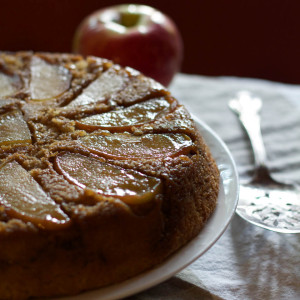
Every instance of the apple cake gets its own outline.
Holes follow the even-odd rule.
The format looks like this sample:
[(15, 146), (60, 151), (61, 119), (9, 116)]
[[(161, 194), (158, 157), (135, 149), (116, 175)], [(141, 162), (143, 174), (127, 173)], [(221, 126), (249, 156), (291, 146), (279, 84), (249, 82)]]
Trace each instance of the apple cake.
[(0, 57), (0, 290), (0, 299), (26, 299), (32, 297), (50, 297), (73, 294), (123, 281), (160, 263), (198, 234), (215, 208), (219, 189), (219, 172), (209, 150), (187, 111), (163, 86), (130, 68), (122, 68), (105, 59), (90, 57), (84, 58), (78, 55), (22, 52), (14, 53), (1, 52)]

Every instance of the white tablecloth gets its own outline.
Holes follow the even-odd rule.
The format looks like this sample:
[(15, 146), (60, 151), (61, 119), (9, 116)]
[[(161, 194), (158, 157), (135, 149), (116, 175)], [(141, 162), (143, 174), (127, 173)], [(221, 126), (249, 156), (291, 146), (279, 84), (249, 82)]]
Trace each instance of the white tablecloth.
[[(265, 300), (300, 299), (300, 234), (281, 234), (262, 229), (244, 221), (239, 216), (235, 215), (226, 231), (216, 244), (205, 253), (195, 262), (172, 278), (148, 290), (126, 299), (135, 300), (151, 300), (155, 299), (174, 300), (213, 299), (243, 300), (252, 299)], [(206, 77), (178, 74), (170, 88), (173, 95), (181, 101), (191, 112), (204, 121), (224, 140), (234, 157), (241, 178), (250, 178), (253, 168), (253, 158), (249, 142), (236, 117), (227, 107), (227, 101), (239, 91), (243, 89), (249, 90), (262, 98), (264, 102), (262, 113), (262, 131), (268, 155), (269, 165), (274, 177), (297, 181), (300, 185), (300, 86), (275, 83), (262, 80), (258, 80), (223, 77)]]

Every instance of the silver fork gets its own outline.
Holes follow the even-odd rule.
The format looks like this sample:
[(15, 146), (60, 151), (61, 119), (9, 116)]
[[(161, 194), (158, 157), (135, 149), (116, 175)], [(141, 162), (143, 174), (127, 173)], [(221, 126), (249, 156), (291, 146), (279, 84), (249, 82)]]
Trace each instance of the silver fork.
[(262, 137), (260, 123), (260, 117), (259, 113), (262, 106), (262, 101), (257, 97), (253, 97), (248, 91), (241, 91), (236, 97), (230, 100), (228, 104), (230, 109), (238, 116), (240, 121), (249, 137), (253, 150), (255, 162), (255, 170), (253, 178), (250, 182), (244, 182), (240, 184), (240, 194), (239, 201), (236, 212), (244, 219), (258, 226), (274, 231), (285, 233), (300, 233), (300, 189), (298, 185), (293, 183), (284, 183), (273, 179), (267, 166), (267, 157)]

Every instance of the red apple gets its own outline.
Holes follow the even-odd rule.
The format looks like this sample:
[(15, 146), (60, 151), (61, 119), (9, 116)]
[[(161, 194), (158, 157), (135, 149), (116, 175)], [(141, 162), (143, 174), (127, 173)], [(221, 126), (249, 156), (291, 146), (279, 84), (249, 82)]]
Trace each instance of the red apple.
[(151, 7), (143, 5), (128, 4), (126, 5), (118, 5), (101, 9), (88, 16), (79, 26), (74, 37), (73, 51), (85, 55), (92, 55), (110, 59), (123, 66), (129, 66), (156, 80), (166, 86), (170, 83), (173, 77), (180, 69), (183, 53), (183, 48), (181, 36), (174, 22), (168, 17), (159, 11)]

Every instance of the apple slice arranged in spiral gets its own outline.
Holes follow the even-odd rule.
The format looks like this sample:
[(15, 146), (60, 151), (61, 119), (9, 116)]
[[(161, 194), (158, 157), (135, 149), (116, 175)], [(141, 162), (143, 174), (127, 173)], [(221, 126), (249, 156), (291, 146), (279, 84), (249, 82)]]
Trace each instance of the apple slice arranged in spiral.
[(0, 97), (13, 95), (13, 94), (17, 92), (21, 86), (20, 79), (18, 76), (11, 76), (4, 73), (0, 72)]
[(101, 133), (96, 133), (84, 136), (78, 140), (79, 143), (88, 148), (91, 152), (108, 158), (119, 159), (164, 158), (177, 156), (183, 154), (189, 154), (193, 147), (193, 143), (190, 137), (184, 134), (180, 133), (147, 134), (140, 136), (133, 135), (127, 132), (123, 133), (110, 133), (105, 132)]
[(19, 163), (13, 161), (0, 166), (0, 204), (4, 206), (8, 215), (11, 217), (20, 219), (26, 222), (31, 222), (39, 227), (50, 229), (54, 229), (66, 225), (70, 222), (69, 218), (61, 209), (43, 190), (40, 186), (33, 178)]
[(27, 124), (24, 119), (21, 111), (16, 109), (0, 115), (0, 145), (25, 144), (31, 144), (31, 134)]
[(31, 100), (48, 100), (61, 95), (63, 93), (69, 89), (71, 81), (71, 75), (70, 71), (66, 68), (62, 66), (48, 63), (41, 58), (37, 56), (33, 56), (31, 62), (30, 68), (31, 74), (30, 88)]
[(93, 131), (99, 129), (108, 129), (111, 131), (121, 131), (130, 130), (130, 126), (136, 126), (144, 124), (148, 122), (154, 121), (157, 117), (165, 112), (169, 111), (171, 105), (166, 99), (160, 98), (162, 99), (153, 99), (140, 103), (135, 104), (126, 108), (112, 111), (104, 113), (83, 118), (76, 122), (78, 128), (83, 129), (87, 131)]
[(161, 181), (160, 179), (143, 174), (134, 170), (122, 168), (114, 165), (99, 161), (97, 158), (89, 157), (76, 153), (65, 153), (56, 157), (55, 163), (57, 171), (63, 175), (68, 181), (77, 185), (83, 188), (89, 188), (104, 196), (115, 197), (128, 204), (141, 204), (151, 201), (161, 190)]
[(100, 75), (91, 83), (83, 90), (81, 94), (66, 106), (66, 108), (73, 108), (79, 106), (91, 104), (107, 100), (112, 94), (117, 92), (122, 89), (125, 83), (126, 79), (125, 75), (120, 74), (113, 68), (112, 68)]

